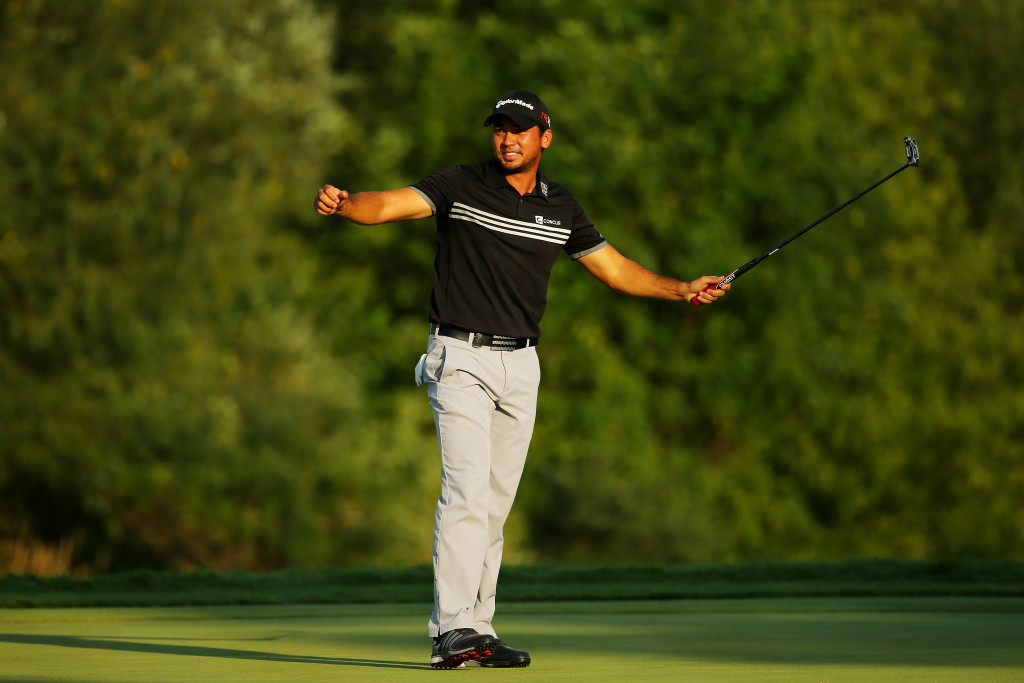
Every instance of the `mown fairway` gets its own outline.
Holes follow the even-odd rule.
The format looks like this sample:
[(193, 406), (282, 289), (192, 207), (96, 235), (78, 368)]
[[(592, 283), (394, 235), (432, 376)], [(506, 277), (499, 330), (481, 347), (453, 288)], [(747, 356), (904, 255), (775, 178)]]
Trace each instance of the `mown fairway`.
[(435, 672), (425, 666), (430, 643), (424, 635), (428, 606), (367, 605), (12, 609), (0, 610), (0, 681), (415, 681), (453, 678), (495, 681), (670, 681), (1023, 681), (1024, 673), (1024, 600), (1017, 598), (948, 598), (834, 598), (509, 604), (499, 613), (500, 636), (534, 655), (530, 669)]

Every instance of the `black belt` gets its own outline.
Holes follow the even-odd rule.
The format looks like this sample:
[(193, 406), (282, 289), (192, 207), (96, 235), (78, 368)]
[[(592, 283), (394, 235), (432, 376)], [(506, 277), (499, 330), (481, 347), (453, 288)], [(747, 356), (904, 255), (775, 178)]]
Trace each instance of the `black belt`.
[(519, 338), (471, 332), (466, 330), (432, 323), (430, 327), (430, 334), (446, 336), (469, 342), (475, 347), (487, 346), (493, 350), (510, 351), (537, 346), (539, 338)]

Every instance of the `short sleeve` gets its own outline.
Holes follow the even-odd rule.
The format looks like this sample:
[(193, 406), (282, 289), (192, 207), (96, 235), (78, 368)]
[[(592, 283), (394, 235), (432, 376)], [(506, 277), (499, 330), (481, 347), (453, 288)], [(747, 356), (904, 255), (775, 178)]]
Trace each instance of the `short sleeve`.
[(563, 247), (564, 251), (574, 260), (581, 258), (602, 248), (608, 244), (603, 236), (589, 219), (581, 206), (574, 200), (575, 206), (573, 217), (572, 231), (568, 240)]
[(452, 204), (457, 188), (460, 184), (460, 180), (467, 170), (463, 165), (436, 172), (409, 186), (426, 200), (435, 214), (446, 213)]

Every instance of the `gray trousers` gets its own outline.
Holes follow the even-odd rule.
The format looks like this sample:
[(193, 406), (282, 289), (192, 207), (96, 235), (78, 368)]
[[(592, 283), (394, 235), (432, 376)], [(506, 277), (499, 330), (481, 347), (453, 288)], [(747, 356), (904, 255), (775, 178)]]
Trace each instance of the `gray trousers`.
[(503, 527), (510, 511), (523, 470), (534, 425), (540, 370), (535, 347), (499, 352), (450, 337), (430, 335), (427, 353), (416, 367), (417, 383), (427, 383), (441, 452), (441, 491), (436, 510), (433, 543), (435, 602), (427, 632), (433, 637), (457, 628), (473, 628), (482, 633), (496, 635), (491, 623), (495, 610), (496, 589), (503, 548)]

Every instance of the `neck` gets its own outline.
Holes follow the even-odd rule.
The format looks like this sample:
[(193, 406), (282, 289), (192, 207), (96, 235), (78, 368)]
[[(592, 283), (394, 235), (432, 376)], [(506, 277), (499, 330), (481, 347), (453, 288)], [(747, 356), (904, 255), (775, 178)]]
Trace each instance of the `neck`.
[(533, 191), (536, 186), (537, 173), (535, 168), (529, 171), (512, 173), (505, 176), (508, 183), (522, 195), (526, 195)]

